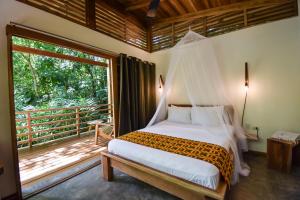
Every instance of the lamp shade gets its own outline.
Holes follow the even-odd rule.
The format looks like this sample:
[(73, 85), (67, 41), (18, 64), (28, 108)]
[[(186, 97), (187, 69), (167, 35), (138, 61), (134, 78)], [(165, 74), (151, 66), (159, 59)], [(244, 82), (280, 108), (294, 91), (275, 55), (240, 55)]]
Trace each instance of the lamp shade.
[(248, 68), (248, 64), (246, 61), (245, 66), (245, 87), (247, 87), (248, 89), (249, 85), (249, 77)]
[(160, 75), (159, 80), (159, 88), (162, 88), (164, 86), (164, 82), (162, 76), (163, 75)]

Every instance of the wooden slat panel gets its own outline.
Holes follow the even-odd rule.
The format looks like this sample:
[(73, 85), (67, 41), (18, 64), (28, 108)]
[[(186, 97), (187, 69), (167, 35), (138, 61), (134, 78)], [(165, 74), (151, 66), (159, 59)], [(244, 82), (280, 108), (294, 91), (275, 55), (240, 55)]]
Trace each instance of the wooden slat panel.
[(147, 32), (145, 28), (141, 24), (135, 20), (115, 10), (108, 7), (102, 3), (96, 3), (96, 29), (99, 31), (109, 35), (117, 39), (128, 43), (140, 48), (144, 50), (148, 50), (147, 48), (148, 44), (147, 37)]
[(52, 1), (44, 0), (23, 0), (23, 2), (36, 7), (47, 11), (52, 13), (63, 17), (78, 23), (85, 25), (86, 20), (86, 16), (85, 11), (86, 13), (85, 4), (85, 0), (71, 0), (67, 1), (63, 0), (50, 0)]
[(244, 12), (242, 11), (238, 11), (236, 12), (232, 12), (228, 14), (217, 16), (219, 17), (213, 17), (211, 20), (211, 17), (207, 17), (207, 36), (212, 36), (226, 33), (232, 31), (240, 29), (244, 27)]
[(172, 26), (168, 25), (154, 25), (152, 28), (152, 50), (155, 51), (172, 46), (173, 45), (172, 42), (173, 41), (172, 38), (173, 38), (172, 33)]
[(270, 7), (266, 9), (259, 9), (261, 8), (253, 9), (249, 10), (247, 18), (248, 18), (248, 25), (250, 26), (264, 23), (272, 21), (278, 20), (297, 15), (297, 9), (295, 9), (295, 4), (293, 3), (288, 3), (288, 4)]
[[(127, 13), (125, 14), (120, 12), (120, 10), (114, 8), (102, 1), (94, 1), (95, 6), (91, 7), (91, 2), (87, 2), (87, 6), (85, 2), (90, 0), (41, 0), (17, 0), (38, 8), (49, 12), (59, 16), (88, 27), (110, 36), (114, 38), (135, 46), (144, 50), (148, 50), (148, 44), (147, 31), (145, 26), (135, 18), (131, 15)], [(91, 8), (93, 9), (91, 12)]]
[(199, 18), (195, 20), (185, 21), (179, 23), (159, 24), (154, 24), (152, 27), (152, 43), (153, 51), (157, 51), (165, 48), (169, 48), (175, 45), (187, 32), (190, 26), (192, 30), (196, 32), (205, 36), (210, 37), (226, 33), (237, 30), (243, 29), (243, 28), (268, 22), (270, 22), (291, 17), (298, 15), (298, 6), (296, 0), (292, 0), (292, 1), (284, 3), (258, 7), (253, 8), (249, 9), (242, 9), (238, 11), (227, 12), (222, 14)]
[(235, 2), (209, 1), (207, 0), (199, 2), (194, 0), (190, 0), (183, 3), (179, 1), (162, 1), (156, 15), (158, 15), (151, 26), (146, 28), (146, 20), (142, 19), (142, 24), (139, 18), (137, 18), (127, 12), (129, 10), (134, 10), (136, 16), (146, 16), (148, 2), (142, 1), (141, 2), (129, 1), (124, 4), (124, 9), (120, 8), (109, 1), (95, 1), (95, 17), (91, 16), (93, 19), (93, 26), (87, 23), (89, 16), (85, 13), (90, 9), (86, 9), (86, 0), (50, 0), (18, 0), (68, 19), (75, 22), (86, 26), (117, 39), (147, 51), (158, 50), (171, 47), (187, 32), (190, 25), (192, 30), (206, 36), (210, 37), (241, 29), (247, 27), (290, 17), (297, 16), (298, 12), (297, 0), (279, 0), (273, 1), (269, 0), (233, 1)]

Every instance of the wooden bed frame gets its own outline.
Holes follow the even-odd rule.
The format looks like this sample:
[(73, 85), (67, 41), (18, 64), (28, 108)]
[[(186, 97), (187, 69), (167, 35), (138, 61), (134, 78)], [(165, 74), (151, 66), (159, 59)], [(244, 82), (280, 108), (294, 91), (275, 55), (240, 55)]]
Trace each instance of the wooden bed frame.
[(157, 188), (167, 192), (182, 199), (194, 200), (203, 200), (209, 198), (220, 200), (226, 199), (225, 198), (227, 187), (226, 183), (222, 180), (220, 180), (217, 190), (213, 190), (179, 178), (165, 173), (135, 162), (131, 161), (119, 156), (110, 153), (106, 150), (101, 152), (102, 158), (102, 170), (103, 178), (107, 181), (113, 181), (113, 168), (117, 169), (122, 172), (151, 185)]
[[(122, 172), (151, 185), (157, 188), (167, 192), (182, 199), (194, 200), (201, 200), (210, 199), (223, 200), (225, 199), (228, 187), (224, 180), (220, 179), (218, 187), (216, 190), (213, 190), (205, 187), (185, 180), (165, 173), (146, 166), (144, 165), (113, 154), (106, 150), (101, 152), (102, 158), (102, 168), (103, 178), (107, 181), (113, 181), (113, 168), (117, 169)], [(224, 106), (225, 110), (233, 120), (233, 110), (232, 106)], [(184, 107), (191, 107), (191, 105), (185, 104), (172, 104), (172, 105)], [(209, 106), (208, 104), (203, 106)], [(230, 151), (230, 152), (232, 156), (232, 151)], [(233, 155), (232, 158), (233, 161)]]

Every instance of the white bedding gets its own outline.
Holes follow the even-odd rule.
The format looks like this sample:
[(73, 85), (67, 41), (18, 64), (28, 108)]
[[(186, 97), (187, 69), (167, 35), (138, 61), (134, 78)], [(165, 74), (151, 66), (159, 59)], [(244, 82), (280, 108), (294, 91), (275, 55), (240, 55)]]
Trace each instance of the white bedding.
[[(111, 140), (108, 145), (108, 151), (112, 153), (128, 159), (137, 162), (155, 169), (175, 176), (195, 183), (212, 189), (216, 189), (218, 185), (220, 176), (218, 168), (207, 162), (200, 160), (152, 148), (117, 139)], [(222, 146), (228, 150), (229, 148), (229, 142), (223, 133), (224, 129), (219, 127), (202, 127), (198, 125), (186, 124), (164, 121), (141, 130), (142, 131), (177, 137), (216, 144)]]

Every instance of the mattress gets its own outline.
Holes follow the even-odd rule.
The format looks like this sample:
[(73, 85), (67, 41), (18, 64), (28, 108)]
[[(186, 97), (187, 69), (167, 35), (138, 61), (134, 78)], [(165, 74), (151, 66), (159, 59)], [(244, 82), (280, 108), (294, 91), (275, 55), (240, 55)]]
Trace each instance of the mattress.
[[(129, 142), (117, 139), (114, 139), (109, 142), (108, 147), (109, 152), (160, 171), (177, 177), (203, 186), (214, 190), (217, 188), (220, 178), (219, 171), (217, 167), (207, 162), (189, 157), (184, 156), (160, 150)], [(228, 137), (225, 136), (224, 132), (224, 128), (218, 127), (203, 127), (198, 125), (184, 124), (167, 121), (163, 121), (148, 128), (141, 129), (141, 131), (149, 132), (159, 134), (187, 139), (220, 145), (228, 150), (229, 148), (229, 142)]]

